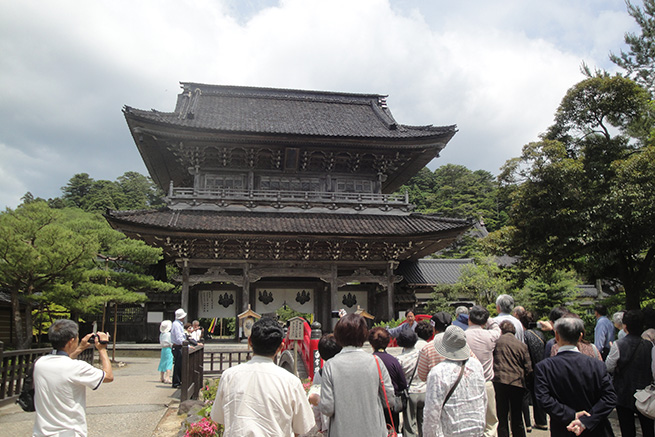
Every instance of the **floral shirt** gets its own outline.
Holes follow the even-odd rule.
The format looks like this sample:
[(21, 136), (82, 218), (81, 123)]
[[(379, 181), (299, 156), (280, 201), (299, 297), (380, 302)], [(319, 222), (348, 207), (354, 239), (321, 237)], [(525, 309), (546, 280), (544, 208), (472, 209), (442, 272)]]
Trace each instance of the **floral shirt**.
[(456, 437), (474, 437), (482, 436), (484, 432), (487, 397), (486, 397), (484, 372), (481, 364), (474, 356), (467, 360), (462, 378), (447, 403), (441, 408), (446, 396), (458, 378), (461, 368), (461, 363), (448, 360), (441, 362), (430, 371), (427, 382), (424, 412), (423, 435), (427, 437), (439, 437), (443, 436)]

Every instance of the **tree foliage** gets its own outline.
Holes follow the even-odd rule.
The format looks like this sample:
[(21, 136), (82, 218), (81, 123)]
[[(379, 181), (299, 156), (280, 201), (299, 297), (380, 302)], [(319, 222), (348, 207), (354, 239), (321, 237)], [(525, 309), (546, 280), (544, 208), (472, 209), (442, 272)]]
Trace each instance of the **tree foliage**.
[(447, 217), (473, 217), (484, 221), (487, 227), (492, 230), (497, 229), (505, 224), (507, 216), (502, 206), (498, 202), (498, 184), (493, 175), (489, 172), (482, 170), (472, 171), (461, 165), (447, 164), (438, 168), (432, 172), (425, 167), (402, 188), (409, 192), (410, 202), (416, 205), (417, 211), (425, 213), (431, 213)]
[(460, 276), (455, 284), (451, 285), (444, 285), (436, 287), (431, 300), (427, 305), (428, 311), (436, 311), (445, 310), (453, 300), (464, 298), (473, 300), (478, 304), (487, 307), (495, 303), (496, 297), (500, 294), (506, 293), (511, 289), (512, 285), (501, 268), (492, 256), (484, 256), (475, 260), (475, 263), (465, 266), (462, 270)]
[[(32, 202), (20, 206), (15, 210), (8, 209), (0, 215), (0, 256), (0, 287), (10, 290), (12, 303), (12, 314), (16, 331), (16, 342), (19, 347), (26, 347), (31, 341), (32, 330), (31, 321), (31, 311), (33, 306), (44, 293), (61, 292), (67, 294), (71, 293), (71, 284), (82, 280), (88, 261), (99, 251), (100, 243), (92, 236), (78, 234), (65, 226), (62, 212), (50, 209), (44, 202)], [(21, 318), (19, 296), (23, 299), (25, 306), (24, 319)]]
[(653, 258), (655, 254), (655, 239), (652, 203), (652, 179), (655, 175), (651, 134), (653, 126), (652, 107), (648, 92), (629, 79), (601, 74), (578, 83), (568, 91), (556, 113), (555, 123), (539, 141), (524, 146), (522, 155), (507, 162), (499, 175), (511, 201), (510, 228), (499, 241), (506, 241), (512, 253), (537, 266), (551, 270), (573, 268), (593, 278), (618, 279), (626, 290), (626, 308), (637, 308), (653, 274)]
[[(62, 187), (62, 195), (60, 204), (67, 206), (76, 207), (88, 212), (102, 212), (109, 208), (115, 210), (138, 209), (148, 209), (163, 206), (163, 193), (150, 179), (136, 172), (126, 172), (114, 182), (105, 180), (94, 180), (86, 173), (75, 174), (66, 186)], [(49, 200), (52, 206), (59, 202)]]
[(526, 278), (522, 289), (516, 293), (515, 298), (516, 302), (532, 311), (539, 318), (547, 316), (552, 308), (570, 303), (575, 300), (578, 294), (577, 284), (580, 282), (574, 271), (554, 270), (555, 271), (534, 272)]
[[(0, 214), (0, 233), (4, 238), (0, 239), (0, 287), (10, 290), (12, 298), (12, 310), (16, 333), (15, 343), (19, 347), (28, 347), (32, 337), (32, 310), (50, 312), (53, 305), (60, 306), (75, 314), (94, 314), (108, 302), (127, 303), (143, 302), (145, 298), (142, 292), (152, 290), (168, 290), (174, 287), (170, 284), (155, 280), (145, 272), (145, 266), (157, 263), (162, 255), (162, 249), (149, 247), (143, 242), (126, 238), (122, 233), (111, 229), (102, 216), (82, 211), (76, 208), (52, 209), (44, 201), (30, 201), (13, 210), (9, 209)], [(21, 319), (20, 302), (25, 304), (25, 311)]]
[(643, 0), (643, 7), (636, 6), (628, 0), (626, 3), (628, 12), (635, 20), (641, 29), (640, 35), (629, 32), (624, 35), (624, 39), (630, 50), (625, 51), (621, 50), (619, 54), (610, 53), (610, 60), (622, 68), (626, 70), (627, 75), (652, 93), (655, 92), (655, 0)]

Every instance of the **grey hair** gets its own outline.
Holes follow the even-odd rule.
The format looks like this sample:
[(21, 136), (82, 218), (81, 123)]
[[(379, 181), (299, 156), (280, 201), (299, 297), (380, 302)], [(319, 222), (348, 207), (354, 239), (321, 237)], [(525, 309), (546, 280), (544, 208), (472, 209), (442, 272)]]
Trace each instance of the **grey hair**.
[(514, 306), (514, 300), (511, 295), (502, 294), (497, 297), (496, 302), (497, 307), (500, 309), (500, 312), (510, 314)]
[(458, 306), (455, 311), (456, 316), (460, 315), (461, 314), (469, 314), (469, 311), (467, 307), (462, 305), (463, 306)]
[(621, 311), (613, 314), (612, 319), (612, 321), (616, 326), (617, 324), (622, 325), (622, 322), (624, 313), (625, 312)]
[(554, 329), (563, 341), (569, 344), (575, 345), (579, 341), (580, 335), (584, 333), (584, 323), (581, 318), (573, 317), (563, 317), (554, 322)]
[(62, 350), (71, 339), (79, 338), (79, 328), (77, 323), (68, 319), (58, 319), (50, 327), (48, 331), (48, 337), (54, 349)]

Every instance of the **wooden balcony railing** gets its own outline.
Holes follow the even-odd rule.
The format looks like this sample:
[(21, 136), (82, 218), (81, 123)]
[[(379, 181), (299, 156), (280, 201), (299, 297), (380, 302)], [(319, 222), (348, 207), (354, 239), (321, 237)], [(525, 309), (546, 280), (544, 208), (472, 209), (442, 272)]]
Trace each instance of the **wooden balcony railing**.
[(392, 209), (399, 209), (407, 212), (412, 209), (407, 192), (403, 195), (367, 193), (325, 192), (269, 190), (208, 189), (201, 189), (174, 187), (172, 183), (169, 187), (168, 200), (173, 205), (182, 203), (191, 205), (210, 204), (220, 207), (239, 205), (249, 208), (255, 208), (261, 206), (268, 206), (276, 208), (283, 208), (288, 206), (306, 209), (318, 207), (331, 209), (348, 208), (359, 210), (375, 208), (385, 211)]

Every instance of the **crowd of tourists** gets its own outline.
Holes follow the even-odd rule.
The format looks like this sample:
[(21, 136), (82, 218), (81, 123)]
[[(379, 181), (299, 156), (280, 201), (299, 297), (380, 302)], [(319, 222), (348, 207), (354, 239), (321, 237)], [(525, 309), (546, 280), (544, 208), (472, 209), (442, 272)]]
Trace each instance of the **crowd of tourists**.
[[(655, 351), (649, 331), (643, 332), (644, 317), (641, 311), (628, 311), (610, 321), (603, 306), (596, 306), (595, 343), (587, 341), (583, 319), (563, 307), (553, 308), (548, 321), (535, 322), (533, 314), (521, 307), (515, 307), (512, 296), (500, 295), (496, 303), (498, 316), (492, 318), (485, 307), (457, 308), (454, 321), (449, 313), (439, 312), (428, 321), (417, 322), (413, 312), (408, 312), (406, 322), (399, 327), (388, 329), (377, 327), (369, 330), (364, 318), (356, 314), (345, 315), (337, 322), (333, 333), (322, 336), (318, 348), (324, 362), (307, 395), (299, 379), (275, 365), (274, 358), (282, 349), (283, 330), (274, 319), (262, 319), (254, 324), (249, 342), (254, 352), (253, 360), (224, 371), (210, 417), (225, 426), (225, 436), (281, 436), (322, 434), (328, 436), (509, 436), (522, 437), (536, 429), (549, 430), (552, 436), (579, 435), (614, 436), (608, 417), (615, 408), (622, 436), (636, 436), (636, 419), (644, 437), (653, 436), (653, 421), (635, 409), (634, 392), (655, 380)], [(393, 356), (386, 350), (393, 336), (403, 351)], [(544, 332), (553, 330), (555, 339), (547, 341)], [(369, 341), (373, 354), (362, 348)], [(617, 335), (617, 325), (624, 334)]]
[[(318, 434), (329, 436), (505, 436), (523, 437), (534, 428), (548, 430), (552, 436), (582, 435), (614, 436), (608, 417), (615, 408), (622, 437), (637, 436), (637, 421), (643, 437), (654, 437), (654, 421), (635, 408), (634, 393), (655, 381), (655, 316), (634, 310), (613, 314), (611, 321), (604, 306), (595, 306), (596, 323), (593, 344), (587, 340), (583, 320), (565, 307), (552, 308), (548, 320), (536, 322), (532, 313), (514, 305), (511, 295), (500, 295), (496, 302), (498, 316), (491, 318), (486, 307), (457, 308), (454, 321), (449, 313), (439, 312), (428, 321), (417, 322), (413, 312), (408, 312), (406, 323), (392, 330), (379, 327), (369, 330), (365, 318), (351, 313), (338, 320), (333, 333), (321, 337), (318, 347), (323, 363), (307, 393), (298, 377), (275, 365), (275, 359), (283, 347), (284, 331), (276, 319), (263, 318), (254, 323), (248, 342), (254, 354), (250, 361), (225, 370), (220, 380), (210, 418), (224, 425), (224, 436), (284, 436)], [(33, 435), (86, 435), (85, 391), (114, 380), (106, 348), (110, 336), (100, 332), (79, 338), (78, 325), (70, 320), (58, 320), (48, 330), (54, 353), (39, 359), (34, 366), (34, 406), (37, 412)], [(161, 381), (180, 385), (178, 350), (185, 341), (201, 341), (192, 323), (184, 328), (185, 310), (177, 310), (174, 321), (161, 322)], [(101, 370), (75, 358), (92, 344), (93, 339), (99, 352)], [(386, 351), (392, 336), (403, 350), (397, 357)], [(362, 349), (366, 340), (371, 344), (373, 354)], [(547, 341), (544, 332), (553, 330), (554, 338)]]

